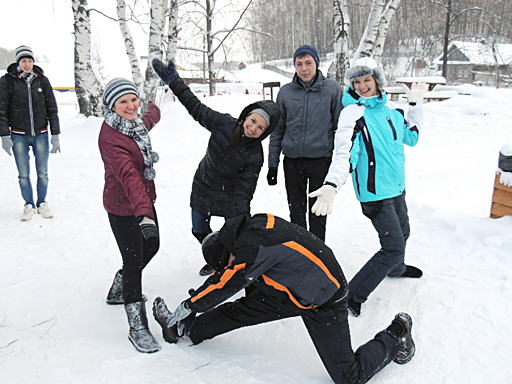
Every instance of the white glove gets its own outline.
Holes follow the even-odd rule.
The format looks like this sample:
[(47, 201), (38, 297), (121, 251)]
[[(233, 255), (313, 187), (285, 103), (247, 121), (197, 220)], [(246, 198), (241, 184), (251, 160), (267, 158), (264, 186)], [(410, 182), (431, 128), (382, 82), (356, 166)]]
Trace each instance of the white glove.
[(10, 135), (6, 135), (1, 137), (2, 144), (2, 148), (6, 151), (9, 156), (12, 156), (11, 149), (13, 146), (14, 145)]
[(311, 212), (318, 216), (326, 216), (327, 214), (331, 214), (333, 210), (333, 206), (336, 190), (333, 186), (325, 185), (317, 190), (309, 194), (309, 198), (318, 197), (312, 208)]
[(186, 301), (183, 301), (176, 309), (167, 320), (167, 326), (170, 327), (182, 320), (188, 317), (192, 312), (187, 306)]
[(423, 83), (412, 83), (411, 85), (411, 89), (409, 89), (404, 83), (402, 86), (407, 96), (409, 103), (415, 103), (423, 100), (423, 95), (427, 92), (428, 88), (427, 84)]

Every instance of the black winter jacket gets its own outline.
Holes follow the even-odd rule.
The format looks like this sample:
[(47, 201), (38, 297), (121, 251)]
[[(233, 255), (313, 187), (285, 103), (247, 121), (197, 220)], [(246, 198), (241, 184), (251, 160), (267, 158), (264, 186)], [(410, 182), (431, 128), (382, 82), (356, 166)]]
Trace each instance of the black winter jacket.
[(298, 307), (306, 310), (323, 305), (327, 305), (345, 296), (348, 292), (348, 285), (342, 270), (332, 251), (317, 237), (302, 227), (270, 214), (258, 214), (251, 217), (247, 215), (240, 216), (226, 222), (220, 232), (221, 242), (235, 258), (232, 265), (210, 276), (202, 286), (195, 291), (185, 304), (194, 312), (204, 312), (212, 309), (247, 286), (252, 284), (257, 288), (283, 300), (290, 300)]
[(0, 136), (8, 135), (12, 133), (33, 136), (48, 132), (48, 122), (50, 122), (51, 135), (60, 134), (57, 103), (50, 83), (47, 77), (44, 76), (43, 71), (40, 67), (34, 65), (33, 69), (37, 76), (28, 84), (24, 79), (20, 77), (17, 68), (17, 64), (14, 63), (9, 66), (6, 74), (0, 78)]
[[(271, 101), (260, 101), (247, 106), (242, 112), (238, 120), (229, 114), (219, 113), (202, 104), (180, 77), (169, 84), (172, 90), (194, 119), (211, 133), (206, 153), (199, 165), (194, 176), (190, 201), (190, 206), (195, 210), (204, 214), (229, 218), (246, 213), (250, 213), (250, 203), (254, 194), (259, 174), (264, 161), (263, 149), (261, 143), (275, 128), (279, 122), (280, 114), (277, 104)], [(270, 114), (271, 123), (264, 133), (257, 139), (251, 139), (242, 135), (240, 140), (235, 144), (231, 146), (226, 145), (231, 139), (238, 124), (242, 124), (248, 114), (255, 108), (262, 108)]]

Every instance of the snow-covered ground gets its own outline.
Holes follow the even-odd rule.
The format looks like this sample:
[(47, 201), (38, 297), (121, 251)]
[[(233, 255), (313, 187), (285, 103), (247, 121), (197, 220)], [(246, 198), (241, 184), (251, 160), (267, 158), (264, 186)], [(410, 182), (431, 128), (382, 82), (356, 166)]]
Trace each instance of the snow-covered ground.
[[(0, 151), (0, 229), (0, 383), (213, 383), (290, 383), (331, 383), (330, 378), (321, 363), (303, 325), (298, 318), (238, 330), (192, 347), (185, 341), (172, 346), (163, 341), (159, 327), (150, 315), (150, 327), (162, 346), (162, 351), (149, 355), (138, 353), (127, 339), (128, 326), (123, 306), (107, 306), (104, 298), (122, 261), (102, 205), (103, 167), (96, 143), (102, 119), (84, 117), (76, 113), (73, 93), (58, 93), (62, 129), (60, 154), (50, 155), (50, 182), (47, 200), (56, 218), (46, 220), (36, 214), (29, 223), (19, 221), (23, 207), (14, 159)], [(359, 318), (350, 317), (353, 347), (359, 346), (388, 325), (398, 311), (411, 313), (417, 352), (413, 360), (403, 367), (392, 363), (370, 381), (379, 384), (414, 383), (509, 383), (512, 370), (512, 325), (512, 216), (495, 220), (488, 217), (500, 147), (512, 137), (512, 90), (474, 88), (471, 94), (425, 104), (425, 126), (417, 146), (406, 150), (407, 198), (412, 229), (405, 260), (425, 271), (422, 279), (386, 279), (368, 299)], [(167, 97), (161, 100), (162, 120), (151, 134), (153, 146), (162, 159), (156, 166), (157, 208), (161, 229), (161, 249), (144, 272), (143, 289), (149, 299), (148, 308), (156, 296), (164, 297), (172, 309), (187, 296), (187, 291), (204, 281), (197, 274), (203, 263), (198, 243), (191, 234), (189, 194), (195, 169), (205, 150), (209, 134), (189, 117), (184, 108)], [(327, 241), (350, 279), (378, 248), (378, 238), (368, 219), (364, 218), (349, 181), (338, 193), (333, 214), (328, 218)], [(265, 164), (252, 205), (253, 213), (266, 212), (289, 218), (282, 167), (275, 187), (267, 186)], [(238, 115), (244, 106), (260, 98), (261, 94), (233, 94), (200, 99), (216, 110)], [(223, 221), (214, 219), (213, 224), (217, 229)], [(263, 74), (260, 81), (268, 81), (270, 74)], [(31, 175), (35, 185), (34, 166)]]

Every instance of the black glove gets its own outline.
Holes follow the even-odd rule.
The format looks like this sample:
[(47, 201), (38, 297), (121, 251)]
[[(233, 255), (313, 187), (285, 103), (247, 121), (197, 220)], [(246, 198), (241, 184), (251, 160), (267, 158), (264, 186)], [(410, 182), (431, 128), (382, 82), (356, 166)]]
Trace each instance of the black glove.
[(153, 68), (158, 75), (165, 84), (169, 84), (175, 81), (179, 76), (176, 66), (173, 60), (170, 60), (167, 65), (161, 60), (155, 58), (152, 62)]
[(268, 185), (272, 186), (277, 184), (277, 176), (278, 168), (276, 167), (269, 167), (268, 173), (267, 176)]
[(146, 216), (141, 216), (137, 218), (137, 220), (141, 229), (142, 234), (145, 240), (149, 240), (150, 238), (154, 238), (158, 239), (159, 235), (159, 231), (154, 220)]

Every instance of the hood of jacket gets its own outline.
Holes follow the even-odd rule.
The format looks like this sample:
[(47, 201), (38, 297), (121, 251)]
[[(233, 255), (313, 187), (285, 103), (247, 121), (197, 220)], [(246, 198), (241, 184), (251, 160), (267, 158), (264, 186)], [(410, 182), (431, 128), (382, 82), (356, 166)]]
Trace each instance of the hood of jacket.
[(235, 243), (240, 234), (241, 230), (244, 225), (251, 217), (249, 214), (242, 214), (230, 220), (228, 220), (220, 230), (221, 242), (228, 251), (232, 254), (236, 254), (236, 250)]
[(381, 106), (385, 106), (387, 102), (387, 94), (382, 92), (381, 96), (377, 96), (368, 98), (361, 97), (350, 85), (345, 88), (344, 95), (342, 99), (342, 103), (344, 107), (350, 105), (355, 104), (370, 108), (375, 108)]
[(271, 120), (268, 127), (259, 138), (253, 139), (248, 139), (253, 143), (257, 143), (261, 142), (273, 132), (277, 126), (279, 122), (280, 118), (280, 110), (278, 106), (275, 102), (267, 100), (263, 100), (251, 104), (245, 107), (241, 113), (238, 119), (238, 123), (243, 123), (248, 115), (255, 109), (260, 108), (264, 109), (269, 115)]
[[(17, 78), (19, 73), (18, 74), (17, 67), (18, 67), (17, 63), (11, 63), (7, 69), (7, 73), (11, 75), (12, 76)], [(35, 65), (33, 67), (33, 71), (39, 76), (40, 76), (44, 75), (44, 71), (39, 66)]]

